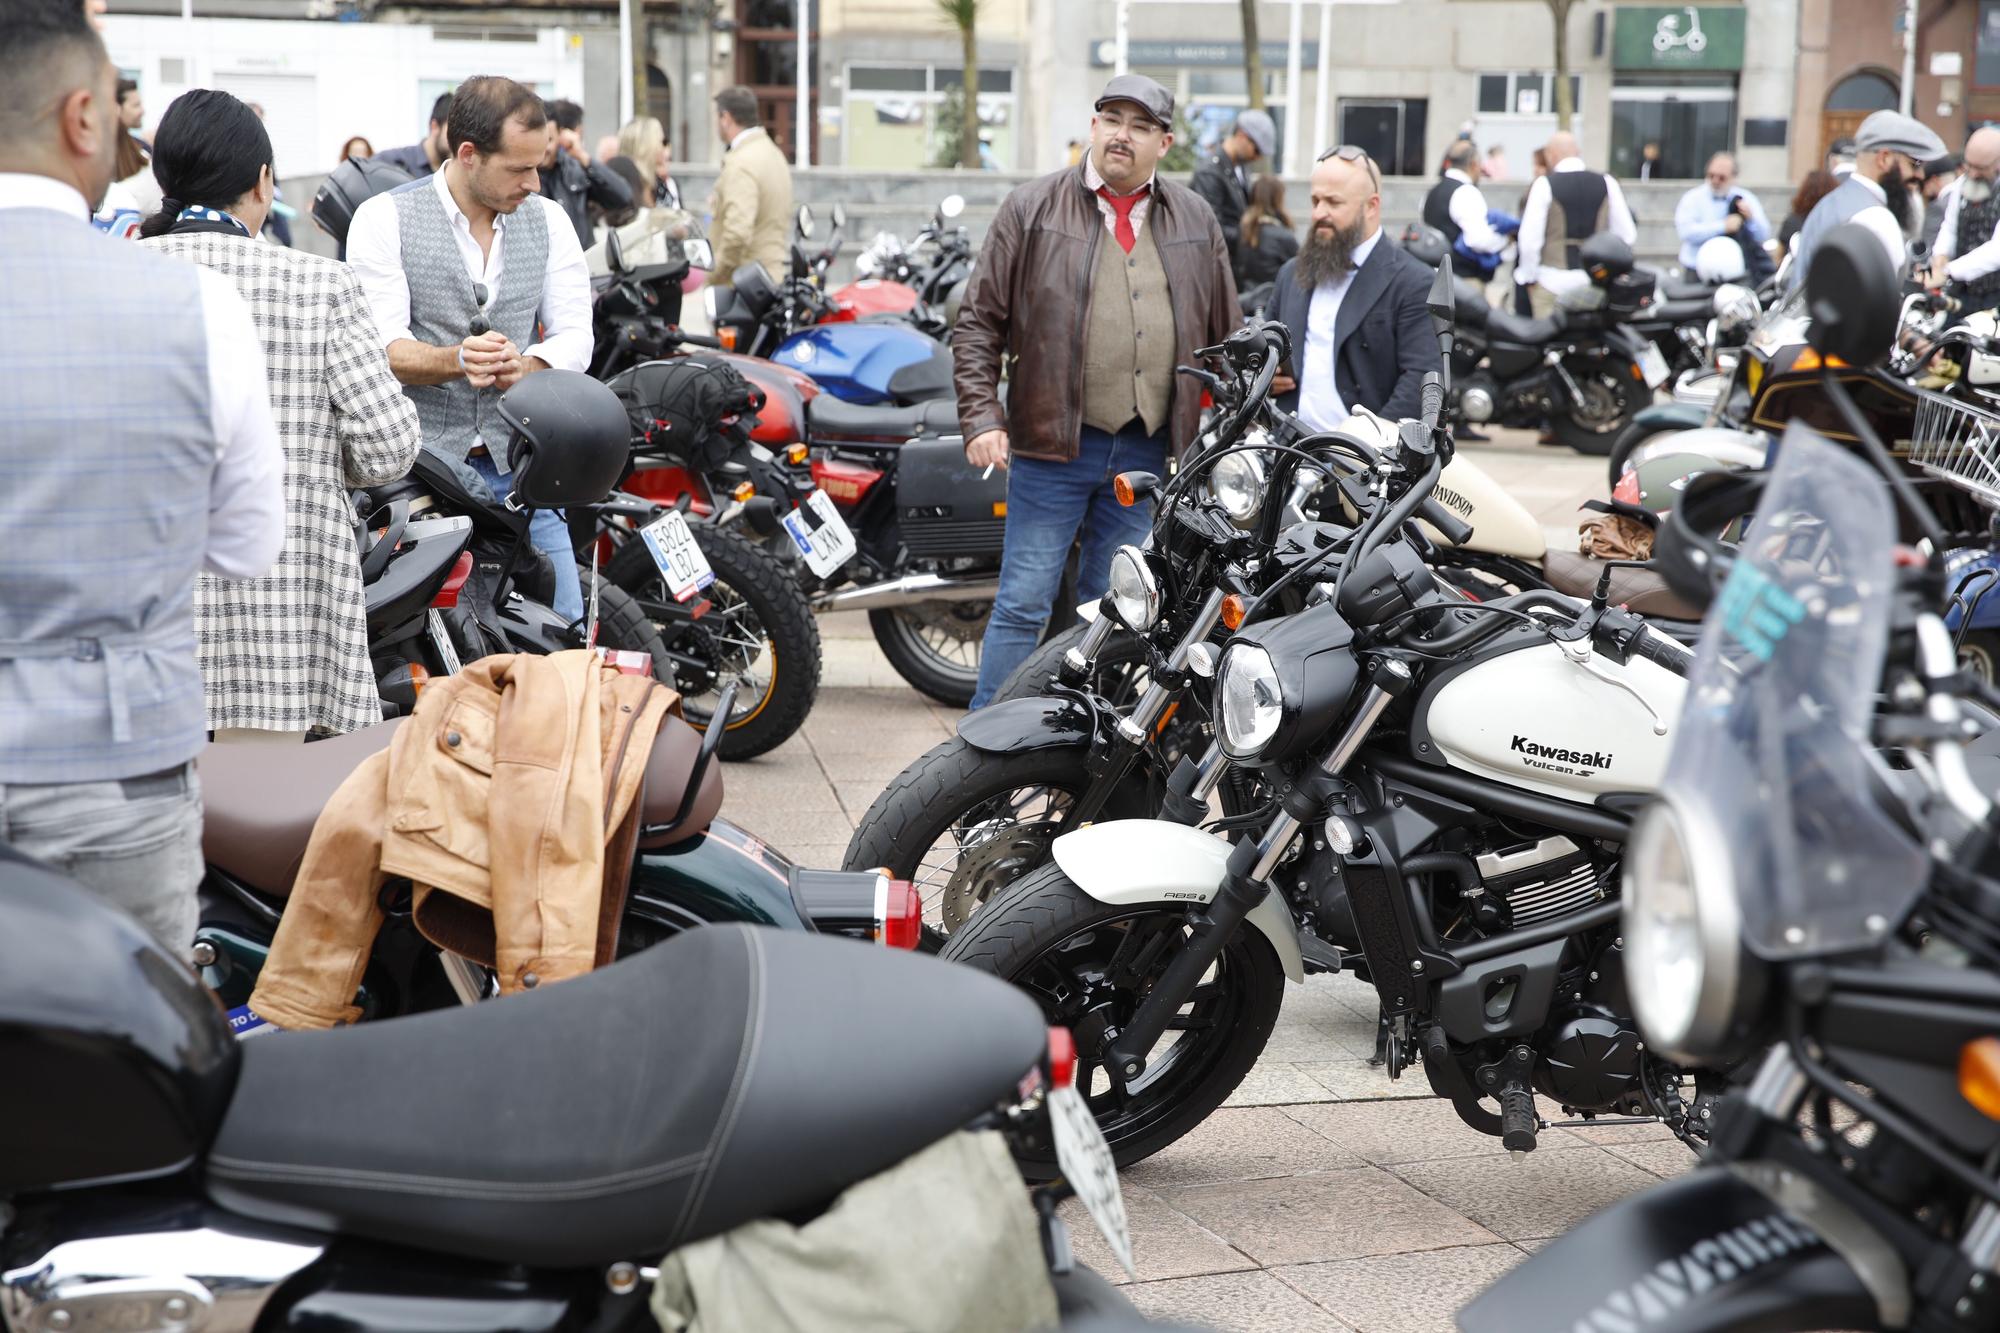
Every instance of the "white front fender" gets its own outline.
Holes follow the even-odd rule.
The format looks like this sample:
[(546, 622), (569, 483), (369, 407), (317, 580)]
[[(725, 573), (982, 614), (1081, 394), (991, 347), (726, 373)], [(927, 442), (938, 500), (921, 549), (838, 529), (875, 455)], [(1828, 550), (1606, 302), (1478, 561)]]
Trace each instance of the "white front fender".
[[(1053, 843), (1053, 857), (1064, 874), (1094, 899), (1111, 905), (1136, 905), (1161, 902), (1208, 903), (1219, 889), (1232, 848), (1226, 841), (1195, 828), (1167, 821), (1135, 819), (1097, 823), (1059, 837)], [(1267, 936), (1289, 980), (1303, 983), (1305, 971), (1296, 928), (1279, 892), (1272, 891), (1247, 915), (1247, 921)]]

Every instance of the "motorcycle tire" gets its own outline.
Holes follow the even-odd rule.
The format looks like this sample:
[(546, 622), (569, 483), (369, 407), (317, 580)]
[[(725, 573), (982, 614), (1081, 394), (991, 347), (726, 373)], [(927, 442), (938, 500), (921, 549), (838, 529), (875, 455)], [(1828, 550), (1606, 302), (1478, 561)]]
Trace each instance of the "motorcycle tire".
[[(732, 615), (745, 615), (772, 661), (768, 681), (759, 688), (754, 675), (748, 676), (717, 751), (724, 760), (744, 760), (770, 751), (798, 732), (810, 710), (819, 686), (822, 660), (818, 629), (810, 605), (795, 576), (758, 545), (732, 530), (697, 523), (693, 528), (698, 545), (714, 573), (716, 581), (700, 594), (714, 605), (696, 625), (707, 648), (720, 651), (713, 637)], [(657, 628), (653, 607), (663, 606), (668, 596), (657, 567), (643, 542), (626, 541), (604, 567), (609, 580), (634, 597)], [(684, 693), (698, 687), (684, 680), (683, 712), (692, 726), (704, 729), (711, 714)], [(669, 643), (664, 650), (673, 657), (676, 645)]]
[[(636, 598), (600, 575), (596, 647), (643, 652), (652, 659), (654, 678), (670, 686), (677, 686), (671, 657), (661, 636)], [(587, 603), (590, 571), (580, 567), (579, 577), (583, 584)]]
[[(1128, 1024), (1139, 1000), (1174, 955), (1172, 950), (1141, 950), (1127, 956), (1155, 958), (1142, 977), (1126, 968), (1107, 986), (1105, 965), (1137, 929), (1181, 933), (1186, 919), (1186, 903), (1105, 904), (1089, 896), (1052, 863), (1017, 881), (951, 937), (941, 956), (1011, 981), (1037, 999), (1051, 1023), (1091, 1032)], [(1165, 1148), (1196, 1128), (1235, 1091), (1263, 1052), (1279, 1012), (1286, 980), (1274, 950), (1258, 929), (1245, 923), (1227, 942), (1182, 1030), (1172, 1031), (1150, 1055), (1143, 1084), (1118, 1103), (1098, 1045), (1079, 1037), (1076, 1087), (1097, 1119), (1121, 1170)], [(1058, 1174), (1053, 1146), (1043, 1139), (1030, 1139), (1015, 1157), (1030, 1180), (1047, 1180)], [(1111, 1006), (1090, 1024), (1059, 993)], [(1090, 985), (1077, 982), (1079, 969), (1093, 973)]]
[[(1144, 669), (1148, 664), (1144, 645), (1127, 630), (1117, 628), (1099, 650), (1085, 688), (1126, 709), (1144, 691)], [(1082, 642), (1090, 626), (1081, 622), (1041, 644), (1007, 679), (996, 693), (993, 702), (1044, 695), (1055, 680), (1064, 655)]]
[[(921, 614), (918, 608), (892, 608), (869, 611), (870, 628), (878, 645), (894, 670), (918, 692), (947, 705), (962, 708), (970, 703), (977, 686), (981, 646), (991, 602), (929, 604)], [(924, 639), (924, 631), (942, 621), (948, 634), (961, 626), (968, 636), (958, 641), (972, 644), (969, 663), (954, 659)], [(984, 608), (976, 617), (960, 614), (965, 609), (975, 606)]]
[(1616, 399), (1615, 408), (1598, 427), (1576, 420), (1573, 408), (1566, 404), (1551, 416), (1550, 428), (1559, 443), (1583, 455), (1601, 457), (1609, 455), (1637, 412), (1652, 401), (1651, 391), (1645, 389), (1642, 381), (1632, 380), (1621, 364), (1606, 361), (1586, 375), (1579, 375), (1580, 366), (1570, 366), (1570, 372), (1588, 391), (1603, 391)]

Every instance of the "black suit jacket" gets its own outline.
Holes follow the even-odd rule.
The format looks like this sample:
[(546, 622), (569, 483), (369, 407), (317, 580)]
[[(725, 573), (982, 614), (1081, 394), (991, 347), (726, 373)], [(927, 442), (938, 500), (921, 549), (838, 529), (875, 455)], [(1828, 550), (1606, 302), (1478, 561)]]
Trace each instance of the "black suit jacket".
[[(1355, 274), (1337, 315), (1333, 356), (1337, 391), (1349, 409), (1365, 408), (1390, 421), (1418, 416), (1423, 375), (1442, 370), (1442, 360), (1425, 304), (1435, 271), (1395, 246), (1384, 235)], [(1289, 327), (1292, 340), (1291, 373), (1296, 380), (1305, 362), (1310, 293), (1296, 280), (1297, 259), (1281, 267), (1275, 279), (1275, 316)], [(1285, 410), (1296, 411), (1300, 394), (1295, 390), (1278, 401)]]

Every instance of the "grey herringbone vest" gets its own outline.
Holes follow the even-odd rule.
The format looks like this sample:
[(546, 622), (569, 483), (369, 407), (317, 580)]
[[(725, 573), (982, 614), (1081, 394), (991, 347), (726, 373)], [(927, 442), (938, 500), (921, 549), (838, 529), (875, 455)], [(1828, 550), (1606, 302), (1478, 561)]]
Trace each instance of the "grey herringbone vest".
[(0, 395), (7, 417), (0, 435), (0, 699), (0, 783), (71, 783), (143, 776), (185, 763), (205, 744), (206, 722), (192, 610), (193, 590), (208, 542), (208, 518), (218, 447), (211, 418), (207, 338), (197, 268), (96, 233), (80, 218), (32, 208), (0, 210)]
[(1868, 208), (1882, 206), (1883, 200), (1851, 173), (1839, 187), (1825, 196), (1814, 206), (1793, 241), (1793, 262), (1789, 271), (1788, 291), (1802, 287), (1814, 248), (1826, 234)]
[[(1981, 203), (1968, 203), (1960, 187), (1954, 255), (1963, 256), (1991, 240), (2000, 221), (2000, 191), (1996, 191)], [(1991, 309), (2000, 299), (2000, 270), (1964, 284), (1965, 308), (1969, 310)]]
[[(455, 346), (467, 336), (478, 309), (473, 286), (434, 181), (426, 177), (391, 192), (398, 214), (403, 264), (410, 295), (412, 337), (434, 346)], [(487, 323), (524, 351), (532, 344), (544, 289), (549, 244), (546, 210), (538, 199), (530, 198), (513, 214), (500, 219), (494, 244), (503, 247), (499, 289), (488, 293)], [(404, 391), (416, 407), (425, 445), (455, 459), (463, 459), (475, 442), (484, 441), (494, 450), (496, 464), (505, 469), (505, 428), (497, 416), (497, 394), (492, 390), (475, 390), (462, 380), (438, 386), (406, 386)]]

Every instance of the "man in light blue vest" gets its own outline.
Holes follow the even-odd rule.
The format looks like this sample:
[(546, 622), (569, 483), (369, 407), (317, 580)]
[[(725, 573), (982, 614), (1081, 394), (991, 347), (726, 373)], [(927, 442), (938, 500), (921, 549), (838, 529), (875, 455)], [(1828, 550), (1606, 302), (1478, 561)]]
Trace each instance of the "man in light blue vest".
[(177, 957), (191, 946), (202, 867), (200, 793), (191, 762), (207, 737), (192, 610), (195, 577), (203, 568), (228, 579), (267, 572), (284, 542), (283, 456), (269, 411), (263, 356), (247, 309), (228, 279), (99, 234), (88, 222), (112, 178), (117, 136), (116, 72), (78, 0), (9, 0), (0, 30), (0, 399), (8, 406), (0, 453), (0, 838), (129, 910)]
[(1907, 225), (1920, 206), (1913, 203), (1909, 187), (1922, 179), (1922, 164), (1946, 151), (1938, 135), (1920, 122), (1894, 111), (1880, 110), (1866, 117), (1855, 136), (1856, 157), (1853, 172), (1813, 207), (1792, 244), (1793, 260), (1787, 281), (1789, 290), (1801, 289), (1818, 240), (1835, 227), (1849, 221), (1864, 225), (1882, 241), (1899, 276), (1907, 266)]
[[(542, 100), (529, 89), (509, 79), (484, 76), (465, 81), (454, 94), (445, 128), (452, 155), (437, 173), (366, 201), (353, 215), (346, 255), (363, 287), (393, 370), (416, 407), (427, 447), (469, 464), (500, 498), (512, 493), (497, 397), (526, 374), (545, 369), (587, 370), (593, 344), (589, 276), (576, 231), (557, 203), (537, 193), (551, 132)], [(573, 622), (583, 618), (584, 608), (569, 532), (560, 512), (543, 510), (531, 520), (530, 539), (556, 566), (554, 610)]]

